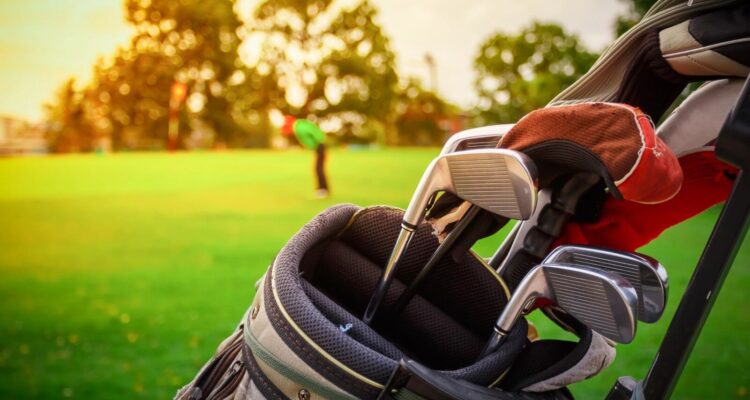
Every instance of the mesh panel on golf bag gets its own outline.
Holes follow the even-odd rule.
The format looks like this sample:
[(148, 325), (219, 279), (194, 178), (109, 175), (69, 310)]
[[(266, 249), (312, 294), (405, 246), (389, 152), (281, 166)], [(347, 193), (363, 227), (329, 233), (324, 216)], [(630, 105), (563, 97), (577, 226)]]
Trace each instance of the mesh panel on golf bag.
[[(477, 256), (469, 252), (459, 264), (447, 258), (438, 265), (403, 312), (398, 315), (388, 312), (397, 297), (439, 245), (426, 225), (420, 226), (401, 264), (382, 308), (383, 313), (372, 328), (360, 320), (399, 231), (403, 211), (386, 207), (361, 208), (350, 205), (339, 205), (326, 210), (301, 229), (282, 249), (260, 283), (254, 300), (235, 333), (221, 345), (216, 356), (206, 364), (197, 377), (177, 394), (179, 399), (276, 399), (295, 398), (372, 399), (377, 398), (402, 357), (414, 359), (445, 376), (483, 386), (497, 386), (526, 344), (527, 323), (522, 318), (499, 350), (480, 361), (475, 360), (509, 296), (504, 282)], [(538, 394), (539, 398), (566, 397), (566, 391)], [(415, 398), (413, 394), (402, 388), (394, 398)], [(498, 399), (515, 398), (513, 393), (497, 391)], [(536, 396), (525, 392), (524, 398)]]

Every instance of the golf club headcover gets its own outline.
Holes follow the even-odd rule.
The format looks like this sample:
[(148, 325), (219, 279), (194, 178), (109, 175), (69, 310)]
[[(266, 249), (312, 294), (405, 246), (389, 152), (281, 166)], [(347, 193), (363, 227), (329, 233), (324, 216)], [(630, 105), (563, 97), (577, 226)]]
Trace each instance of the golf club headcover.
[(625, 104), (613, 103), (583, 103), (572, 105), (549, 107), (533, 111), (521, 119), (501, 140), (500, 147), (522, 151), (534, 160), (540, 172), (540, 181), (562, 172), (591, 172), (600, 174), (608, 185), (611, 194), (634, 202), (646, 204), (664, 202), (676, 194), (682, 182), (682, 174), (675, 156), (656, 134), (651, 119), (637, 108)]
[(616, 354), (616, 348), (605, 338), (599, 334), (588, 329), (581, 336), (579, 343), (560, 340), (546, 339), (531, 342), (524, 349), (500, 386), (505, 390), (512, 391), (542, 392), (558, 389), (590, 378), (598, 374), (609, 366), (614, 361)]
[(678, 156), (713, 143), (717, 136), (729, 112), (734, 105), (740, 93), (744, 83), (744, 79), (723, 79), (706, 83), (694, 92), (676, 108), (668, 118), (657, 128), (657, 136), (661, 138), (674, 153)]
[(612, 247), (632, 251), (650, 242), (668, 228), (705, 210), (725, 200), (732, 188), (737, 169), (717, 159), (710, 144), (714, 142), (726, 117), (733, 106), (745, 81), (741, 78), (711, 82), (704, 85), (685, 100), (658, 129), (657, 135), (676, 153), (680, 155), (679, 161), (683, 172), (683, 186), (675, 197), (662, 204), (646, 205), (607, 198), (602, 206), (599, 218), (595, 221), (569, 223), (565, 227), (563, 235), (558, 239), (557, 244), (574, 243), (585, 243)]
[(705, 77), (746, 77), (750, 72), (750, 6), (749, 2), (725, 8), (697, 16), (691, 19), (662, 30), (658, 32), (661, 55), (674, 71), (684, 76)]
[[(578, 172), (592, 172), (601, 176), (607, 183), (611, 194), (639, 203), (657, 203), (667, 200), (678, 191), (683, 178), (676, 157), (655, 134), (653, 125), (649, 117), (636, 108), (624, 104), (606, 103), (585, 103), (574, 105), (543, 108), (530, 113), (520, 120), (503, 138), (498, 147), (521, 151), (533, 159), (540, 172), (540, 188), (544, 187), (560, 174)], [(446, 193), (436, 201), (427, 218), (439, 238), (444, 237), (461, 218), (469, 206), (456, 196)], [(454, 246), (453, 257), (459, 257), (479, 239), (492, 235), (508, 221), (483, 210)]]
[(630, 201), (619, 201), (609, 198), (604, 203), (599, 221), (591, 223), (572, 222), (566, 225), (562, 234), (554, 246), (572, 243), (604, 246), (627, 251), (633, 251), (659, 236), (664, 230), (697, 214), (725, 200), (731, 191), (738, 169), (717, 159), (712, 147), (707, 147), (700, 150), (684, 155), (679, 159), (684, 175), (683, 187), (676, 196), (666, 202), (657, 204), (641, 204)]
[(656, 3), (637, 24), (620, 37), (602, 55), (587, 73), (553, 99), (550, 105), (574, 104), (593, 101), (622, 102), (638, 107), (655, 120), (659, 120), (689, 82), (726, 77), (745, 77), (750, 70), (750, 42), (746, 40), (750, 35), (748, 24), (748, 2), (739, 0), (702, 4), (698, 7), (689, 2), (674, 0), (661, 0)]
[(701, 15), (662, 30), (654, 29), (646, 33), (629, 65), (621, 84), (615, 96), (615, 100), (638, 106), (657, 121), (674, 101), (688, 83), (718, 77), (746, 77), (750, 71), (750, 23), (750, 4), (744, 4)]

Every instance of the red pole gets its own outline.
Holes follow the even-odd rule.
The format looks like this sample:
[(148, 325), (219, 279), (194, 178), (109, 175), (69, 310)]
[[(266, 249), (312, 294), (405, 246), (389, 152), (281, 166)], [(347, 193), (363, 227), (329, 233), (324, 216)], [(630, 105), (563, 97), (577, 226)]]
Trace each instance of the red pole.
[(179, 115), (180, 107), (187, 94), (187, 85), (183, 82), (176, 81), (171, 85), (169, 111), (168, 136), (168, 140), (167, 147), (169, 151), (176, 151), (178, 147), (179, 121)]

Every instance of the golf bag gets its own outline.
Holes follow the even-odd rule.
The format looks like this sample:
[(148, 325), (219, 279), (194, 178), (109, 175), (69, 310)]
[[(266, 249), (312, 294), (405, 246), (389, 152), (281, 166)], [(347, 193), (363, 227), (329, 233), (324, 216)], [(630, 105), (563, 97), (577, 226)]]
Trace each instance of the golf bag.
[[(475, 360), (510, 294), (503, 280), (477, 255), (470, 251), (458, 264), (449, 257), (442, 261), (423, 284), (418, 296), (398, 315), (388, 315), (388, 309), (439, 244), (426, 223), (419, 227), (384, 305), (383, 313), (374, 323), (376, 330), (364, 324), (357, 316), (362, 314), (395, 240), (402, 215), (400, 210), (387, 207), (360, 208), (352, 205), (339, 205), (326, 210), (301, 229), (281, 250), (258, 285), (255, 299), (233, 335), (220, 346), (216, 356), (202, 370), (195, 379), (178, 393), (177, 399), (204, 399), (241, 398), (253, 399), (316, 398), (344, 399), (407, 398), (526, 399), (569, 398), (568, 390), (560, 389), (537, 393), (514, 393), (583, 362), (588, 362), (587, 372), (594, 373), (601, 367), (601, 359), (582, 360), (582, 350), (591, 346), (591, 335), (581, 328), (581, 342), (546, 341), (547, 351), (523, 360), (523, 375), (511, 368), (527, 342), (528, 326), (524, 320), (518, 322), (501, 348), (480, 360)], [(554, 357), (554, 368), (538, 369), (533, 359), (541, 360), (541, 365), (549, 364)]]

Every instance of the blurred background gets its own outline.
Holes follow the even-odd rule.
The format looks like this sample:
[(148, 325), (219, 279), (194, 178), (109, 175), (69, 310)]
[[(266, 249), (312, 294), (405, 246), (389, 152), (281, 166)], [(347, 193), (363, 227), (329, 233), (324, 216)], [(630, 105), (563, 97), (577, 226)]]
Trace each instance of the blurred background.
[[(474, 0), (470, 2), (374, 0), (164, 0), (18, 1), (0, 1), (0, 160), (0, 366), (0, 398), (168, 398), (192, 377), (234, 327), (253, 296), (253, 285), (286, 240), (317, 212), (334, 203), (406, 205), (423, 170), (449, 135), (469, 127), (511, 122), (540, 107), (587, 70), (602, 50), (640, 18), (654, 1), (630, 0), (523, 1)], [(674, 397), (683, 398), (744, 398), (750, 385), (750, 348), (742, 333), (750, 326), (750, 315), (736, 309), (748, 300), (750, 250), (743, 246)], [(718, 214), (716, 208), (672, 229), (643, 250), (666, 264), (672, 283), (670, 306), (659, 324), (640, 327), (635, 344), (619, 347), (618, 359), (606, 372), (572, 388), (579, 398), (602, 398), (618, 375), (644, 376)], [(309, 119), (321, 127), (331, 148), (328, 165), (333, 196), (322, 200), (313, 199), (312, 153), (294, 146), (279, 132), (286, 114)], [(478, 253), (491, 256), (504, 233), (478, 243)], [(555, 335), (558, 329), (537, 318), (542, 334)]]

